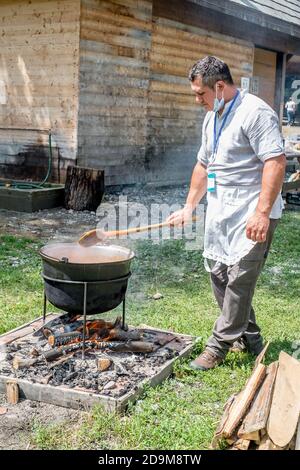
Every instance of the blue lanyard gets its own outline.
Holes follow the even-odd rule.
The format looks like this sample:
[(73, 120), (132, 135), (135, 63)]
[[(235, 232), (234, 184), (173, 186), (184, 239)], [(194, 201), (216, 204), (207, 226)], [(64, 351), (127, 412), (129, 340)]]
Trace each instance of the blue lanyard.
[(217, 150), (219, 142), (220, 137), (224, 127), (227, 119), (239, 94), (239, 91), (237, 91), (237, 92), (225, 115), (221, 126), (218, 133), (218, 137), (216, 134), (216, 128), (217, 116), (217, 112), (215, 113), (214, 120), (214, 138), (213, 155), (216, 155)]

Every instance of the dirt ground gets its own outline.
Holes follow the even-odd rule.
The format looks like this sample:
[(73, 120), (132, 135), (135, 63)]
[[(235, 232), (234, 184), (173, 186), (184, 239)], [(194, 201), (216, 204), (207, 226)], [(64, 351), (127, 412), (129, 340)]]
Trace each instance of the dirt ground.
[(48, 423), (55, 424), (66, 422), (66, 423), (77, 422), (84, 413), (79, 411), (65, 408), (43, 403), (35, 402), (28, 400), (22, 400), (16, 405), (12, 405), (7, 402), (4, 394), (0, 394), (0, 450), (26, 450), (34, 448), (30, 440), (31, 433), (34, 425), (41, 423), (45, 425)]
[[(58, 208), (43, 210), (32, 213), (17, 212), (4, 210), (0, 208), (0, 234), (11, 234), (25, 236), (35, 239), (41, 239), (44, 241), (54, 240), (61, 241), (72, 241), (77, 239), (79, 235), (90, 229), (94, 228), (99, 220), (99, 215), (94, 212), (85, 211), (79, 212), (62, 208)], [(119, 191), (105, 194), (101, 206), (104, 204), (109, 204), (115, 207), (120, 204), (128, 207), (132, 204), (140, 204), (149, 209), (152, 204), (179, 204), (183, 205), (188, 191), (188, 187), (184, 185), (180, 187), (174, 187), (145, 189), (137, 187), (133, 188), (129, 187)]]

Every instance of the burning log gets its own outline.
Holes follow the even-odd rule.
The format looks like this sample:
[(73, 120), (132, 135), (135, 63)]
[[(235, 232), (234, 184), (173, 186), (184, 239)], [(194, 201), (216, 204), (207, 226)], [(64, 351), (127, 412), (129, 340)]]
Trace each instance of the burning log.
[(73, 332), (69, 332), (58, 334), (53, 334), (48, 337), (48, 342), (52, 347), (57, 346), (61, 346), (80, 340), (81, 342), (82, 338), (83, 338), (82, 333), (75, 331)]
[[(101, 341), (103, 342), (91, 341), (86, 341), (85, 344), (86, 348), (97, 349), (109, 349), (116, 352), (133, 352), (148, 353), (153, 351), (153, 344), (148, 342), (140, 341), (133, 341), (115, 342), (117, 343)], [(83, 346), (83, 341), (74, 343), (51, 350), (44, 352), (44, 357), (48, 363), (68, 353), (81, 349)]]
[[(91, 328), (88, 323), (87, 326), (86, 339), (100, 339), (104, 341), (125, 341), (140, 340), (142, 336), (139, 330), (126, 331), (119, 327), (115, 327), (112, 323), (112, 328), (108, 330), (107, 325), (110, 322), (105, 322), (100, 320), (96, 322), (103, 325), (105, 326), (103, 328), (98, 330), (98, 326), (95, 326), (96, 320), (93, 324)], [(82, 328), (78, 331), (74, 331), (48, 335), (48, 343), (53, 347), (57, 347), (74, 343), (76, 343), (83, 340)]]
[(125, 331), (120, 328), (113, 328), (105, 339), (107, 341), (137, 341), (141, 339), (142, 335), (139, 330)]

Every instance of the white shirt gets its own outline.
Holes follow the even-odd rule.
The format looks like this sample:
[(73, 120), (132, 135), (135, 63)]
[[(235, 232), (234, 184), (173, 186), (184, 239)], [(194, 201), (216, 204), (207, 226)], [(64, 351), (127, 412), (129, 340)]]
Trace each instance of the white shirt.
[[(208, 112), (205, 117), (202, 132), (202, 144), (198, 154), (198, 160), (208, 168), (208, 172), (216, 173), (216, 191), (207, 193), (208, 204), (206, 218), (203, 257), (221, 262), (227, 265), (233, 265), (249, 252), (256, 243), (246, 238), (246, 226), (248, 218), (253, 214), (256, 208), (261, 188), (262, 175), (264, 163), (267, 159), (282, 155), (284, 151), (282, 138), (280, 134), (277, 115), (268, 104), (259, 98), (242, 90), (237, 98), (229, 115), (220, 137), (215, 159), (212, 159), (214, 132), (214, 112)], [(270, 214), (270, 218), (281, 218), (283, 203), (279, 193)], [(225, 105), (221, 116), (217, 120), (217, 133), (231, 103)]]
[(292, 100), (291, 100), (286, 103), (285, 108), (286, 108), (288, 112), (295, 112), (296, 110), (296, 103)]

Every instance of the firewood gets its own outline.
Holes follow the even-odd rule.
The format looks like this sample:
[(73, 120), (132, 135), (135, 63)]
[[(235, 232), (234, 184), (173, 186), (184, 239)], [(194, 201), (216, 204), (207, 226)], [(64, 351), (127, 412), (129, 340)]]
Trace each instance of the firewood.
[(41, 384), (45, 384), (47, 385), (53, 376), (53, 373), (50, 373), (48, 374), (41, 379), (40, 382)]
[(49, 365), (48, 364), (48, 368), (49, 370), (54, 368), (70, 360), (74, 355), (76, 351), (74, 352), (72, 352), (66, 355), (65, 355), (56, 361), (56, 362)]
[[(85, 342), (86, 348), (97, 349), (109, 349), (116, 352), (134, 352), (147, 353), (152, 352), (154, 347), (153, 343), (141, 341), (130, 341), (112, 342), (100, 341), (102, 342), (90, 341), (89, 340)], [(50, 362), (59, 358), (60, 357), (73, 351), (76, 351), (83, 348), (83, 341), (74, 343), (44, 352), (43, 355), (47, 362)]]
[(272, 441), (267, 435), (265, 436), (264, 436), (260, 444), (259, 445), (257, 450), (283, 450), (286, 448), (278, 446), (272, 442)]
[(100, 357), (96, 359), (96, 361), (97, 369), (102, 372), (106, 370), (111, 366), (112, 362), (112, 360), (106, 357)]
[(258, 365), (259, 364), (263, 362), (261, 361), (263, 361), (268, 348), (270, 343), (268, 341), (259, 355), (258, 355), (255, 361), (255, 365), (254, 367), (255, 369)]
[(52, 334), (48, 336), (48, 342), (52, 347), (56, 346), (60, 346), (74, 342), (76, 340), (82, 340), (82, 333), (81, 333), (77, 331), (71, 331), (73, 332), (68, 332), (57, 334)]
[(296, 435), (295, 450), (300, 450), (300, 416), (299, 419), (297, 429)]
[(6, 393), (7, 401), (11, 404), (17, 404), (19, 400), (19, 387), (17, 383), (12, 381), (7, 381), (6, 386)]
[(222, 431), (222, 437), (228, 438), (231, 436), (246, 412), (257, 390), (265, 376), (266, 372), (266, 368), (263, 364), (259, 364), (254, 370), (245, 387), (240, 393), (230, 409), (230, 413)]
[(241, 428), (240, 428), (237, 435), (241, 439), (246, 439), (250, 441), (255, 441), (256, 444), (260, 442), (260, 435), (259, 430), (254, 431), (250, 432), (245, 432), (244, 429), (241, 433)]
[(109, 331), (109, 335), (104, 339), (107, 341), (113, 341), (111, 340), (118, 341), (136, 341), (140, 340), (142, 336), (140, 331), (136, 330), (129, 331), (125, 331), (120, 328), (114, 328)]
[(275, 445), (280, 447), (284, 447), (288, 445), (296, 431), (298, 423), (300, 410), (299, 389), (300, 391), (300, 362), (283, 351), (281, 351), (279, 358), (279, 364), (274, 389), (273, 397), (267, 427), (268, 435)]
[(153, 343), (142, 341), (126, 341), (128, 342), (124, 342), (116, 343), (115, 345), (113, 342), (111, 347), (109, 348), (113, 350), (113, 351), (120, 352), (124, 352), (147, 353), (152, 352), (154, 347)]
[(247, 414), (238, 432), (238, 438), (247, 439), (258, 441), (259, 439), (259, 435), (258, 431), (266, 427), (270, 409), (273, 390), (278, 366), (277, 360), (268, 366), (266, 376), (261, 386), (258, 390)]
[(104, 171), (99, 169), (87, 168), (76, 166), (70, 166), (67, 167), (67, 172), (65, 184), (65, 207), (68, 209), (72, 209), (78, 211), (88, 210), (92, 211), (96, 211), (102, 199), (104, 192)]
[(13, 368), (16, 370), (24, 368), (28, 368), (34, 365), (42, 359), (40, 358), (36, 358), (28, 359), (22, 358), (19, 356), (15, 356), (12, 363)]
[(233, 447), (238, 450), (248, 450), (250, 444), (250, 440), (243, 439), (239, 439), (234, 443)]
[[(212, 441), (210, 447), (212, 449), (216, 449), (218, 446), (219, 442), (222, 437), (222, 432), (225, 424), (227, 420), (232, 406), (234, 401), (238, 395), (236, 394), (231, 395), (223, 407), (223, 414), (220, 421)], [(234, 440), (232, 443), (236, 440), (234, 438)]]

